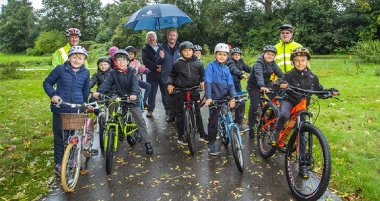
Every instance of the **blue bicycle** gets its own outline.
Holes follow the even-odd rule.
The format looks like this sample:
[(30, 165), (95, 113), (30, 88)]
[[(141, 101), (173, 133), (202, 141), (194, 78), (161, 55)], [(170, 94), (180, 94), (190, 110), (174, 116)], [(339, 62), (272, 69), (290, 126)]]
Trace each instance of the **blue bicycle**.
[[(231, 146), (236, 165), (239, 171), (242, 172), (244, 171), (244, 160), (242, 150), (244, 147), (241, 136), (239, 128), (235, 122), (234, 124), (233, 116), (231, 110), (228, 105), (228, 100), (221, 100), (223, 101), (213, 100), (214, 107), (221, 107), (220, 112), (220, 116), (218, 124), (218, 134), (222, 140), (222, 143), (227, 147), (231, 139)], [(241, 102), (247, 99), (245, 94), (243, 94), (238, 96), (237, 103)]]

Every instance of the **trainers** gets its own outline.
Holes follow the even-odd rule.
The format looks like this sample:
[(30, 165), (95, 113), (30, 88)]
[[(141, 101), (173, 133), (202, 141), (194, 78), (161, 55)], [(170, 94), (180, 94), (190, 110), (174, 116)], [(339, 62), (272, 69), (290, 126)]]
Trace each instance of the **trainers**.
[(186, 146), (188, 145), (188, 142), (186, 140), (182, 139), (178, 139), (177, 142), (179, 144)]
[(144, 108), (146, 111), (149, 107), (150, 106), (146, 103), (144, 103)]
[(305, 164), (301, 164), (300, 166), (299, 173), (303, 179), (307, 179), (309, 178), (308, 169), (307, 165)]
[(59, 164), (55, 165), (54, 172), (55, 175), (56, 173), (56, 176), (60, 177), (61, 175), (61, 165), (57, 165)]
[(147, 142), (146, 144), (145, 142), (146, 154), (150, 155), (153, 154), (153, 149), (150, 143), (151, 142)]
[(205, 138), (207, 137), (201, 137), (200, 136), (199, 141), (206, 143), (210, 142)]
[(146, 115), (147, 118), (152, 118), (153, 117), (152, 112), (150, 112), (148, 111)]
[(216, 150), (216, 147), (214, 143), (210, 143), (208, 146), (208, 150), (210, 154), (210, 155), (215, 156), (217, 156), (219, 154)]

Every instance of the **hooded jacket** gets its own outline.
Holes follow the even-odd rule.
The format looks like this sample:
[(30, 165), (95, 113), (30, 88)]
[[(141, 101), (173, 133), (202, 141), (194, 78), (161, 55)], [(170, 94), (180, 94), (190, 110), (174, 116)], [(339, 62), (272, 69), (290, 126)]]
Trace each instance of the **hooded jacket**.
[(267, 86), (272, 82), (270, 78), (273, 73), (279, 78), (280, 78), (284, 75), (280, 69), (275, 62), (275, 61), (270, 62), (272, 63), (266, 63), (264, 59), (264, 55), (262, 54), (257, 60), (254, 64), (247, 82), (247, 90), (256, 89), (254, 88), (259, 89), (263, 87)]
[(205, 93), (206, 98), (209, 99), (220, 100), (224, 100), (228, 97), (226, 96), (233, 97), (237, 97), (237, 95), (233, 81), (232, 77), (227, 66), (215, 60), (211, 62), (206, 66), (205, 75), (204, 79), (206, 88)]
[(199, 61), (197, 57), (193, 55), (189, 60), (187, 60), (182, 57), (181, 57), (175, 62), (172, 70), (168, 78), (167, 84), (170, 84), (180, 88), (188, 88), (192, 87), (197, 86), (204, 80), (204, 69), (203, 64)]
[[(87, 68), (83, 64), (76, 73), (68, 60), (64, 64), (60, 65), (53, 69), (43, 82), (43, 87), (47, 95), (51, 98), (56, 95), (61, 97), (62, 101), (72, 103), (79, 104), (86, 103), (89, 96), (90, 90), (89, 86), (90, 74)], [(54, 113), (74, 113), (78, 111), (67, 106), (61, 105), (59, 108), (52, 104), (51, 105), (51, 111)], [(56, 85), (56, 88), (53, 86)]]

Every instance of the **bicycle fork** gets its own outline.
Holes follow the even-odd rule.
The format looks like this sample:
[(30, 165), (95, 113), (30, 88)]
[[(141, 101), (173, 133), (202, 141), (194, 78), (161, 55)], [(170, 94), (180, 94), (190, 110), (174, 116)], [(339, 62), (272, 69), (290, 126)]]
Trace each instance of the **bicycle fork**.
[(114, 146), (113, 148), (115, 152), (117, 147), (118, 145), (118, 144), (119, 126), (117, 123), (111, 122), (113, 123), (107, 123), (106, 132), (104, 143), (104, 148), (106, 151), (108, 147), (109, 133), (110, 135), (109, 130), (112, 128), (114, 128), (115, 131), (114, 136), (114, 141), (113, 146)]

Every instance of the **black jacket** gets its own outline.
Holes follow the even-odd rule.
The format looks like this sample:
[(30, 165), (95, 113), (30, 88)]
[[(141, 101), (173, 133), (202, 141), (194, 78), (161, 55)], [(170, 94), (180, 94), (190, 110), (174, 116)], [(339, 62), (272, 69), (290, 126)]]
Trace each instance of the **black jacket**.
[(174, 63), (173, 68), (168, 78), (168, 84), (174, 85), (175, 87), (182, 88), (187, 88), (197, 86), (202, 82), (204, 81), (204, 69), (203, 65), (198, 59), (195, 55), (191, 59), (187, 60), (186, 60), (182, 57), (181, 57)]
[[(323, 90), (323, 86), (319, 83), (319, 80), (317, 76), (308, 68), (307, 67), (304, 71), (300, 71), (295, 68), (294, 68), (290, 71), (286, 72), (282, 78), (276, 81), (276, 85), (278, 85), (283, 82), (285, 81), (289, 84), (288, 85), (308, 90), (314, 90), (318, 91)], [(290, 102), (294, 105), (298, 104), (301, 100), (303, 98), (299, 95), (289, 92), (288, 92), (286, 97), (285, 95), (284, 100), (288, 100)]]
[(250, 73), (251, 69), (251, 67), (250, 67), (245, 63), (243, 59), (240, 59), (237, 61), (232, 58), (229, 58), (227, 61), (227, 65), (229, 68), (231, 74), (233, 78), (233, 82), (238, 84), (243, 77), (241, 76), (245, 73), (243, 71)]
[(258, 89), (262, 87), (269, 87), (271, 83), (272, 82), (270, 78), (273, 73), (279, 78), (280, 78), (284, 75), (280, 69), (275, 62), (276, 61), (271, 61), (273, 62), (267, 64), (264, 59), (263, 55), (261, 55), (253, 66), (248, 81), (247, 88), (248, 90), (258, 88)]
[(108, 75), (109, 71), (110, 73), (111, 67), (106, 71), (102, 71), (98, 68), (97, 72), (93, 74), (90, 80), (90, 90), (96, 83), (98, 88), (99, 88), (99, 87), (105, 80)]
[(157, 69), (157, 65), (155, 62), (156, 51), (155, 51), (151, 45), (147, 44), (145, 44), (142, 49), (142, 61), (145, 66), (145, 67), (149, 68), (150, 72), (151, 73), (147, 74), (147, 80), (159, 80), (160, 78), (160, 73), (155, 69)]

